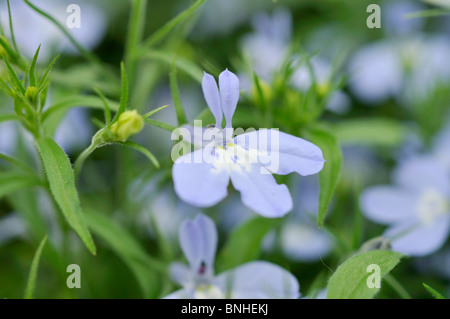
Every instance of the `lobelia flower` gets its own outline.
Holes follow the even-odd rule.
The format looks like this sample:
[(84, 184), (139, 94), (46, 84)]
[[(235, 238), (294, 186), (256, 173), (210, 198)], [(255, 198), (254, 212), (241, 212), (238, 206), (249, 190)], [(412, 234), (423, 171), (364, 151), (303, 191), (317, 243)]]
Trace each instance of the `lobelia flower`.
[[(219, 76), (220, 93), (214, 78), (209, 74), (205, 73), (203, 79), (202, 86), (205, 99), (216, 120), (215, 128), (207, 128), (200, 132), (203, 148), (178, 158), (173, 165), (173, 178), (176, 193), (182, 200), (194, 206), (201, 207), (207, 207), (215, 205), (227, 196), (227, 190), (230, 179), (236, 190), (240, 191), (242, 202), (249, 208), (261, 215), (268, 217), (279, 217), (284, 215), (292, 209), (292, 199), (286, 184), (278, 185), (272, 174), (288, 174), (294, 172), (304, 176), (318, 173), (323, 168), (324, 162), (322, 151), (315, 145), (305, 140), (279, 131), (275, 129), (262, 129), (239, 135), (233, 138), (232, 118), (239, 99), (239, 80), (232, 72), (225, 70)], [(226, 120), (226, 129), (221, 129), (223, 113)], [(194, 141), (200, 139), (194, 128)]]
[(389, 225), (383, 236), (391, 239), (393, 250), (413, 256), (422, 256), (430, 254), (438, 250), (445, 242), (450, 231), (450, 177), (445, 169), (434, 157), (422, 155), (413, 157), (400, 164), (394, 174), (394, 186), (374, 186), (364, 191), (361, 197), (361, 206), (365, 216), (376, 222)]
[(173, 263), (170, 268), (172, 278), (184, 288), (164, 297), (168, 299), (220, 299), (224, 298), (249, 299), (256, 299), (299, 298), (299, 285), (297, 279), (291, 274), (277, 265), (268, 262), (260, 261), (249, 262), (214, 277), (214, 262), (217, 244), (217, 232), (213, 220), (200, 213), (192, 220), (185, 220), (181, 225), (179, 231), (179, 238), (182, 249), (189, 263), (189, 267), (180, 263)]

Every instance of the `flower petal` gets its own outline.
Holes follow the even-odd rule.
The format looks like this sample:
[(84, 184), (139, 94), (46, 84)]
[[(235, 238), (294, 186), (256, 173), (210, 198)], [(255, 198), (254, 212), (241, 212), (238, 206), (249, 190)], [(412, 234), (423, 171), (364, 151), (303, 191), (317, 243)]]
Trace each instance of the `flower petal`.
[(256, 261), (245, 264), (234, 269), (223, 273), (216, 278), (216, 283), (225, 291), (225, 287), (230, 287), (231, 298), (240, 299), (294, 299), (299, 297), (299, 284), (296, 278), (290, 273), (284, 269), (272, 263), (261, 261)]
[(164, 299), (192, 299), (192, 296), (187, 289), (180, 289), (170, 294), (163, 298)]
[(221, 127), (223, 114), (221, 104), (219, 92), (216, 81), (213, 76), (205, 72), (204, 73), (202, 84), (202, 88), (205, 100), (206, 100), (207, 104), (215, 118), (216, 122), (216, 127)]
[(219, 82), (220, 94), (222, 110), (225, 116), (226, 122), (226, 127), (231, 128), (232, 126), (232, 118), (234, 113), (236, 109), (239, 98), (239, 81), (238, 77), (227, 69), (219, 75)]
[(284, 254), (294, 260), (307, 262), (311, 262), (319, 260), (327, 255), (330, 251), (332, 247), (332, 242), (330, 236), (325, 232), (315, 227), (300, 223), (288, 223), (283, 226), (281, 234), (281, 243)]
[(400, 164), (394, 174), (394, 179), (397, 184), (410, 189), (423, 190), (434, 189), (439, 191), (446, 195), (450, 195), (450, 180), (444, 167), (434, 158), (430, 156), (416, 156)]
[(360, 203), (364, 215), (373, 221), (384, 224), (389, 224), (412, 218), (417, 215), (418, 195), (413, 191), (407, 190), (402, 188), (390, 186), (375, 186), (367, 189), (361, 194)]
[(175, 162), (172, 171), (175, 191), (182, 200), (196, 207), (209, 207), (216, 204), (226, 197), (227, 193), (227, 187), (229, 183), (229, 174), (224, 170), (217, 170), (212, 163), (208, 163), (205, 153), (209, 151), (206, 147), (205, 149), (198, 150), (178, 158)]
[(196, 277), (211, 278), (213, 274), (213, 268), (217, 244), (217, 233), (215, 225), (211, 219), (202, 214), (198, 214), (193, 220), (186, 220), (180, 225), (179, 236), (180, 244), (185, 255), (189, 262), (192, 272)]
[[(414, 223), (412, 222), (399, 224), (390, 228), (385, 232), (384, 236), (389, 237), (393, 237), (392, 246), (392, 250), (397, 251), (412, 256), (424, 256), (435, 252), (443, 245), (448, 237), (450, 229), (450, 216), (443, 216), (434, 223), (430, 225)], [(395, 239), (396, 235), (398, 235), (398, 239)]]
[(260, 164), (250, 164), (240, 170), (241, 171), (233, 170), (231, 172), (231, 180), (233, 185), (236, 190), (240, 191), (242, 201), (246, 206), (263, 216), (273, 218), (282, 216), (291, 211), (293, 205), (291, 196), (286, 185), (279, 185), (271, 174)]
[(260, 129), (260, 130), (238, 135), (235, 139), (235, 143), (246, 149), (257, 149), (259, 152), (260, 162), (273, 173), (283, 175), (295, 172), (303, 176), (315, 174), (322, 170), (325, 161), (321, 149), (312, 143), (300, 138), (279, 131), (274, 129)]
[(193, 277), (190, 268), (186, 265), (182, 263), (176, 262), (174, 262), (170, 264), (169, 269), (170, 276), (174, 282), (175, 282), (181, 286), (186, 286), (193, 281)]

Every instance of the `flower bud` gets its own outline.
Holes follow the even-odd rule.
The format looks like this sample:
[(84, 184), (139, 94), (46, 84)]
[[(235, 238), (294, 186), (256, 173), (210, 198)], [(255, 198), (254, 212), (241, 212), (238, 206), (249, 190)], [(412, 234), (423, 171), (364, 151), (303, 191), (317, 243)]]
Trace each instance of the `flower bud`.
[(37, 94), (37, 88), (33, 86), (28, 86), (25, 93), (25, 98), (32, 104), (34, 104), (36, 102)]
[(136, 134), (141, 131), (144, 125), (144, 121), (141, 115), (139, 115), (137, 111), (133, 110), (134, 111), (126, 111), (122, 113), (119, 117), (118, 121), (111, 126), (110, 131), (113, 135), (116, 141), (125, 141), (131, 136)]

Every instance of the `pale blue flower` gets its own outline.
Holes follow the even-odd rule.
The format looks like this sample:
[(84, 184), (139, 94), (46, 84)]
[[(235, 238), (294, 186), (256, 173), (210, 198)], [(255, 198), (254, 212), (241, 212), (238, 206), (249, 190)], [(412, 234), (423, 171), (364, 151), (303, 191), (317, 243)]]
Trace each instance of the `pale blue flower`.
[[(78, 50), (74, 46), (60, 30), (50, 21), (32, 9), (23, 1), (10, 1), (14, 33), (17, 43), (22, 52), (28, 57), (33, 57), (36, 50), (41, 43), (41, 47), (39, 57), (43, 60), (47, 60), (52, 58), (62, 50), (69, 54), (78, 54)], [(78, 0), (75, 2), (71, 0), (43, 0), (39, 1), (30, 1), (35, 5), (52, 16), (84, 47), (91, 49), (95, 48), (100, 42), (106, 32), (107, 20), (103, 10), (96, 4), (92, 1)], [(67, 12), (67, 9), (70, 4), (76, 4), (80, 6), (81, 16), (81, 23), (80, 28), (69, 28), (65, 22), (73, 12)], [(8, 22), (8, 12), (6, 1), (1, 1), (0, 11), (0, 15), (3, 27), (8, 36), (9, 28), (6, 27)]]
[[(318, 173), (323, 168), (324, 162), (322, 151), (315, 145), (303, 139), (272, 129), (262, 129), (239, 135), (233, 138), (232, 119), (239, 97), (239, 79), (231, 72), (226, 70), (219, 75), (220, 93), (214, 78), (209, 74), (205, 73), (202, 84), (205, 99), (216, 120), (216, 126), (205, 130), (201, 138), (204, 143), (203, 148), (178, 158), (174, 164), (172, 172), (176, 194), (184, 201), (194, 206), (201, 207), (207, 207), (215, 205), (227, 196), (227, 190), (230, 179), (236, 190), (240, 192), (243, 203), (258, 214), (268, 217), (279, 217), (284, 215), (292, 209), (292, 198), (286, 185), (279, 185), (271, 174), (279, 174), (283, 175), (295, 172), (304, 176)], [(221, 129), (223, 114), (226, 121), (226, 129)]]
[(291, 274), (277, 265), (262, 261), (250, 262), (218, 275), (214, 276), (214, 262), (217, 245), (217, 232), (213, 220), (199, 213), (193, 220), (186, 220), (180, 225), (179, 236), (181, 247), (189, 263), (189, 267), (180, 263), (172, 263), (170, 271), (173, 279), (184, 287), (165, 297), (169, 299), (220, 299), (224, 298), (251, 299), (299, 298), (299, 285), (297, 279)]
[(365, 216), (375, 222), (390, 225), (383, 236), (392, 239), (392, 249), (413, 256), (422, 256), (430, 254), (438, 250), (445, 242), (450, 231), (450, 177), (444, 167), (431, 156), (422, 155), (411, 158), (400, 164), (393, 176), (394, 185), (375, 186), (363, 191), (361, 198), (361, 206)]

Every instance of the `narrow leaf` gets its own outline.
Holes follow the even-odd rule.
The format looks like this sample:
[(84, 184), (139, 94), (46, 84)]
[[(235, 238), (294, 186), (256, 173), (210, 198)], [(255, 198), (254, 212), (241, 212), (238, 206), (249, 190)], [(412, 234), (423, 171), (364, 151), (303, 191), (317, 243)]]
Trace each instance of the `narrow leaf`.
[(55, 141), (49, 138), (42, 138), (37, 141), (39, 150), (50, 186), (50, 189), (53, 195), (68, 223), (80, 237), (92, 254), (96, 255), (96, 248), (85, 222), (78, 195), (75, 185), (74, 175), (71, 164), (67, 156), (61, 148), (57, 145)]
[(47, 236), (45, 236), (41, 242), (36, 252), (32, 261), (31, 268), (29, 274), (28, 280), (24, 296), (24, 299), (33, 299), (36, 282), (37, 275), (39, 264), (40, 259), (42, 251), (45, 245), (47, 240)]
[(156, 109), (149, 112), (142, 116), (144, 120), (152, 116), (162, 110), (168, 107), (169, 107), (169, 105), (165, 105), (163, 106), (162, 106)]
[(157, 159), (156, 158), (149, 150), (142, 146), (134, 142), (130, 141), (127, 141), (123, 142), (118, 142), (118, 144), (129, 147), (140, 152), (146, 156), (153, 164), (156, 168), (160, 168), (160, 165)]
[(158, 260), (151, 257), (140, 244), (128, 231), (112, 221), (107, 217), (93, 211), (89, 211), (89, 213), (86, 217), (87, 223), (94, 234), (102, 238), (107, 244), (123, 261), (132, 271), (140, 287), (145, 298), (151, 298), (154, 292), (151, 290), (155, 288), (155, 278), (154, 273), (162, 274), (166, 274), (166, 266)]
[(172, 98), (173, 102), (174, 102), (175, 110), (177, 117), (178, 126), (181, 126), (187, 122), (186, 119), (179, 94), (179, 90), (177, 80), (177, 74), (175, 60), (176, 62), (175, 55), (173, 58), (170, 75), (170, 82)]
[(424, 288), (436, 299), (446, 299), (441, 295), (443, 294), (441, 294), (434, 289), (428, 285), (424, 283), (423, 284)]
[(321, 148), (326, 161), (323, 169), (319, 174), (320, 191), (319, 200), (319, 206), (317, 220), (319, 227), (322, 227), (326, 216), (329, 205), (331, 201), (339, 180), (342, 161), (342, 154), (336, 138), (329, 132), (319, 128), (308, 131), (313, 142)]
[(120, 104), (117, 112), (111, 124), (113, 124), (118, 120), (120, 116), (126, 109), (128, 101), (128, 85), (126, 72), (125, 67), (123, 63), (121, 63), (121, 80), (122, 78), (121, 95)]

